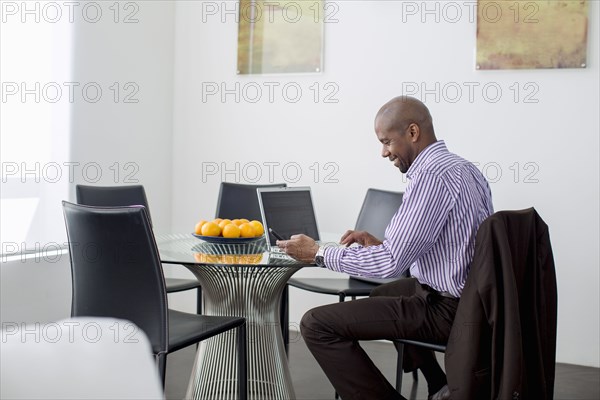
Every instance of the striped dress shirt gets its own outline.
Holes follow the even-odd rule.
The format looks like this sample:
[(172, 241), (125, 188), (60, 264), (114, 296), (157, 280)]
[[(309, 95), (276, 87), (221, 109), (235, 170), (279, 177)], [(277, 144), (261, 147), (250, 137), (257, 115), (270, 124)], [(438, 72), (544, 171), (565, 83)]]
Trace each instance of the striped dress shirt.
[(436, 290), (460, 297), (474, 253), (475, 236), (480, 223), (493, 213), (491, 192), (487, 181), (479, 170), (470, 162), (448, 151), (443, 141), (437, 141), (426, 148), (420, 153), (407, 171), (408, 183), (401, 206), (392, 219), (385, 232), (385, 237), (381, 245), (364, 247), (327, 247), (324, 252), (325, 265), (329, 269), (350, 274), (371, 277), (398, 277), (408, 269), (413, 277)]

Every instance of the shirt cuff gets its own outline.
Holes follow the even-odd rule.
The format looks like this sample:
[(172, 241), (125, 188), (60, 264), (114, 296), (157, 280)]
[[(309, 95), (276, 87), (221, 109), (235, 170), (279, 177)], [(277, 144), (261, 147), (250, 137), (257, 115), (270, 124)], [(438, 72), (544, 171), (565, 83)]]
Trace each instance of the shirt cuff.
[(342, 272), (341, 260), (345, 252), (345, 247), (327, 247), (324, 251), (324, 258), (325, 264), (327, 268), (338, 272)]

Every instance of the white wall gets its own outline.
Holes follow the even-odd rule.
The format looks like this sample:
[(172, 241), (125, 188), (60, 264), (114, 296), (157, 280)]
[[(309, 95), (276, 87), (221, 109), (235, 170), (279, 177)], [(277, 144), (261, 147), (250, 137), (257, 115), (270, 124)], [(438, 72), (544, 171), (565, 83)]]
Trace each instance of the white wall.
[[(74, 81), (83, 85), (95, 82), (102, 90), (102, 97), (95, 103), (79, 99), (72, 104), (71, 159), (84, 165), (95, 163), (101, 167), (102, 177), (96, 182), (96, 168), (90, 168), (88, 175), (77, 176), (77, 183), (102, 185), (143, 184), (146, 189), (154, 226), (159, 230), (169, 229), (171, 201), (172, 120), (174, 9), (174, 3), (166, 1), (129, 2), (136, 8), (124, 7), (124, 3), (119, 3), (120, 13), (115, 24), (114, 3), (100, 3), (103, 15), (97, 24), (80, 20), (75, 24), (74, 39)], [(94, 92), (90, 90), (90, 97), (94, 97)]]
[[(430, 88), (459, 86), (464, 89), (463, 98), (454, 104), (441, 91), (439, 100), (420, 91), (414, 95), (425, 100), (432, 112), (438, 137), (445, 140), (450, 150), (481, 164), (491, 181), (496, 210), (535, 207), (550, 227), (558, 277), (559, 301), (558, 361), (599, 366), (598, 253), (599, 231), (598, 82), (598, 3), (591, 2), (587, 69), (477, 71), (474, 67), (476, 23), (469, 20), (466, 7), (462, 19), (452, 24), (442, 17), (437, 24), (433, 16), (403, 15), (403, 2), (335, 2), (337, 22), (325, 25), (325, 72), (313, 75), (236, 76), (237, 26), (232, 15), (226, 14), (221, 2), (215, 16), (203, 11), (203, 2), (177, 2), (175, 25), (175, 77), (173, 155), (173, 228), (177, 231), (189, 231), (197, 219), (213, 217), (222, 174), (206, 175), (216, 165), (230, 170), (225, 179), (249, 184), (255, 173), (255, 163), (263, 165), (261, 182), (280, 181), (313, 187), (321, 231), (341, 232), (354, 224), (365, 190), (369, 187), (401, 190), (406, 186), (402, 176), (383, 158), (372, 128), (375, 113), (383, 103), (415, 84)], [(317, 303), (334, 302), (334, 298), (293, 291), (291, 322), (298, 322), (303, 312)], [(325, 163), (335, 163), (335, 183), (326, 183), (322, 175), (315, 181), (311, 167), (318, 162), (322, 173)], [(286, 83), (300, 86), (304, 94), (297, 103), (287, 102), (281, 89)], [(239, 82), (239, 100), (231, 93), (224, 97), (206, 95), (202, 89), (222, 85), (235, 93)], [(496, 103), (486, 100), (481, 88), (486, 84), (501, 88), (502, 94)], [(325, 103), (326, 83), (335, 84), (337, 104)], [(257, 86), (264, 88), (263, 98), (255, 103), (248, 101), (255, 93), (243, 91)], [(281, 172), (286, 163), (299, 163), (302, 176), (296, 183), (294, 164), (289, 164), (286, 177)], [(272, 103), (268, 100), (267, 82), (277, 82)], [(471, 102), (466, 88), (470, 81), (479, 85)], [(279, 162), (272, 180), (265, 162)], [(310, 87), (316, 83), (322, 92), (316, 103)], [(526, 103), (524, 96), (535, 88), (534, 103)], [(513, 89), (520, 88), (520, 96), (515, 102)], [(236, 6), (228, 1), (229, 10)]]

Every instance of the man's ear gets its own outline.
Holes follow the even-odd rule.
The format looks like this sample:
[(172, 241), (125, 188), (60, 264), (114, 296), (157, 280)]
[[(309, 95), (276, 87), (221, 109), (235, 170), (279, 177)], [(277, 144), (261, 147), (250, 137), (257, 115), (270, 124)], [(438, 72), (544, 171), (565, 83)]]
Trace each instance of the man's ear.
[(413, 124), (409, 125), (409, 133), (411, 136), (411, 142), (416, 142), (419, 138), (420, 134), (420, 130), (419, 126), (415, 123), (411, 123)]

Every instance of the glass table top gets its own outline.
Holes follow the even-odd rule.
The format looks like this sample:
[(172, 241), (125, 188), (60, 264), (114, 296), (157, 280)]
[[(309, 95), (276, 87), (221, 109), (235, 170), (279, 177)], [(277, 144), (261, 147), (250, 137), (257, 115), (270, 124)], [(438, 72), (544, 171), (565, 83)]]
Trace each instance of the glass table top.
[(208, 265), (230, 265), (267, 266), (311, 266), (287, 256), (284, 252), (272, 251), (265, 239), (244, 243), (209, 243), (190, 234), (163, 234), (155, 236), (162, 263)]

